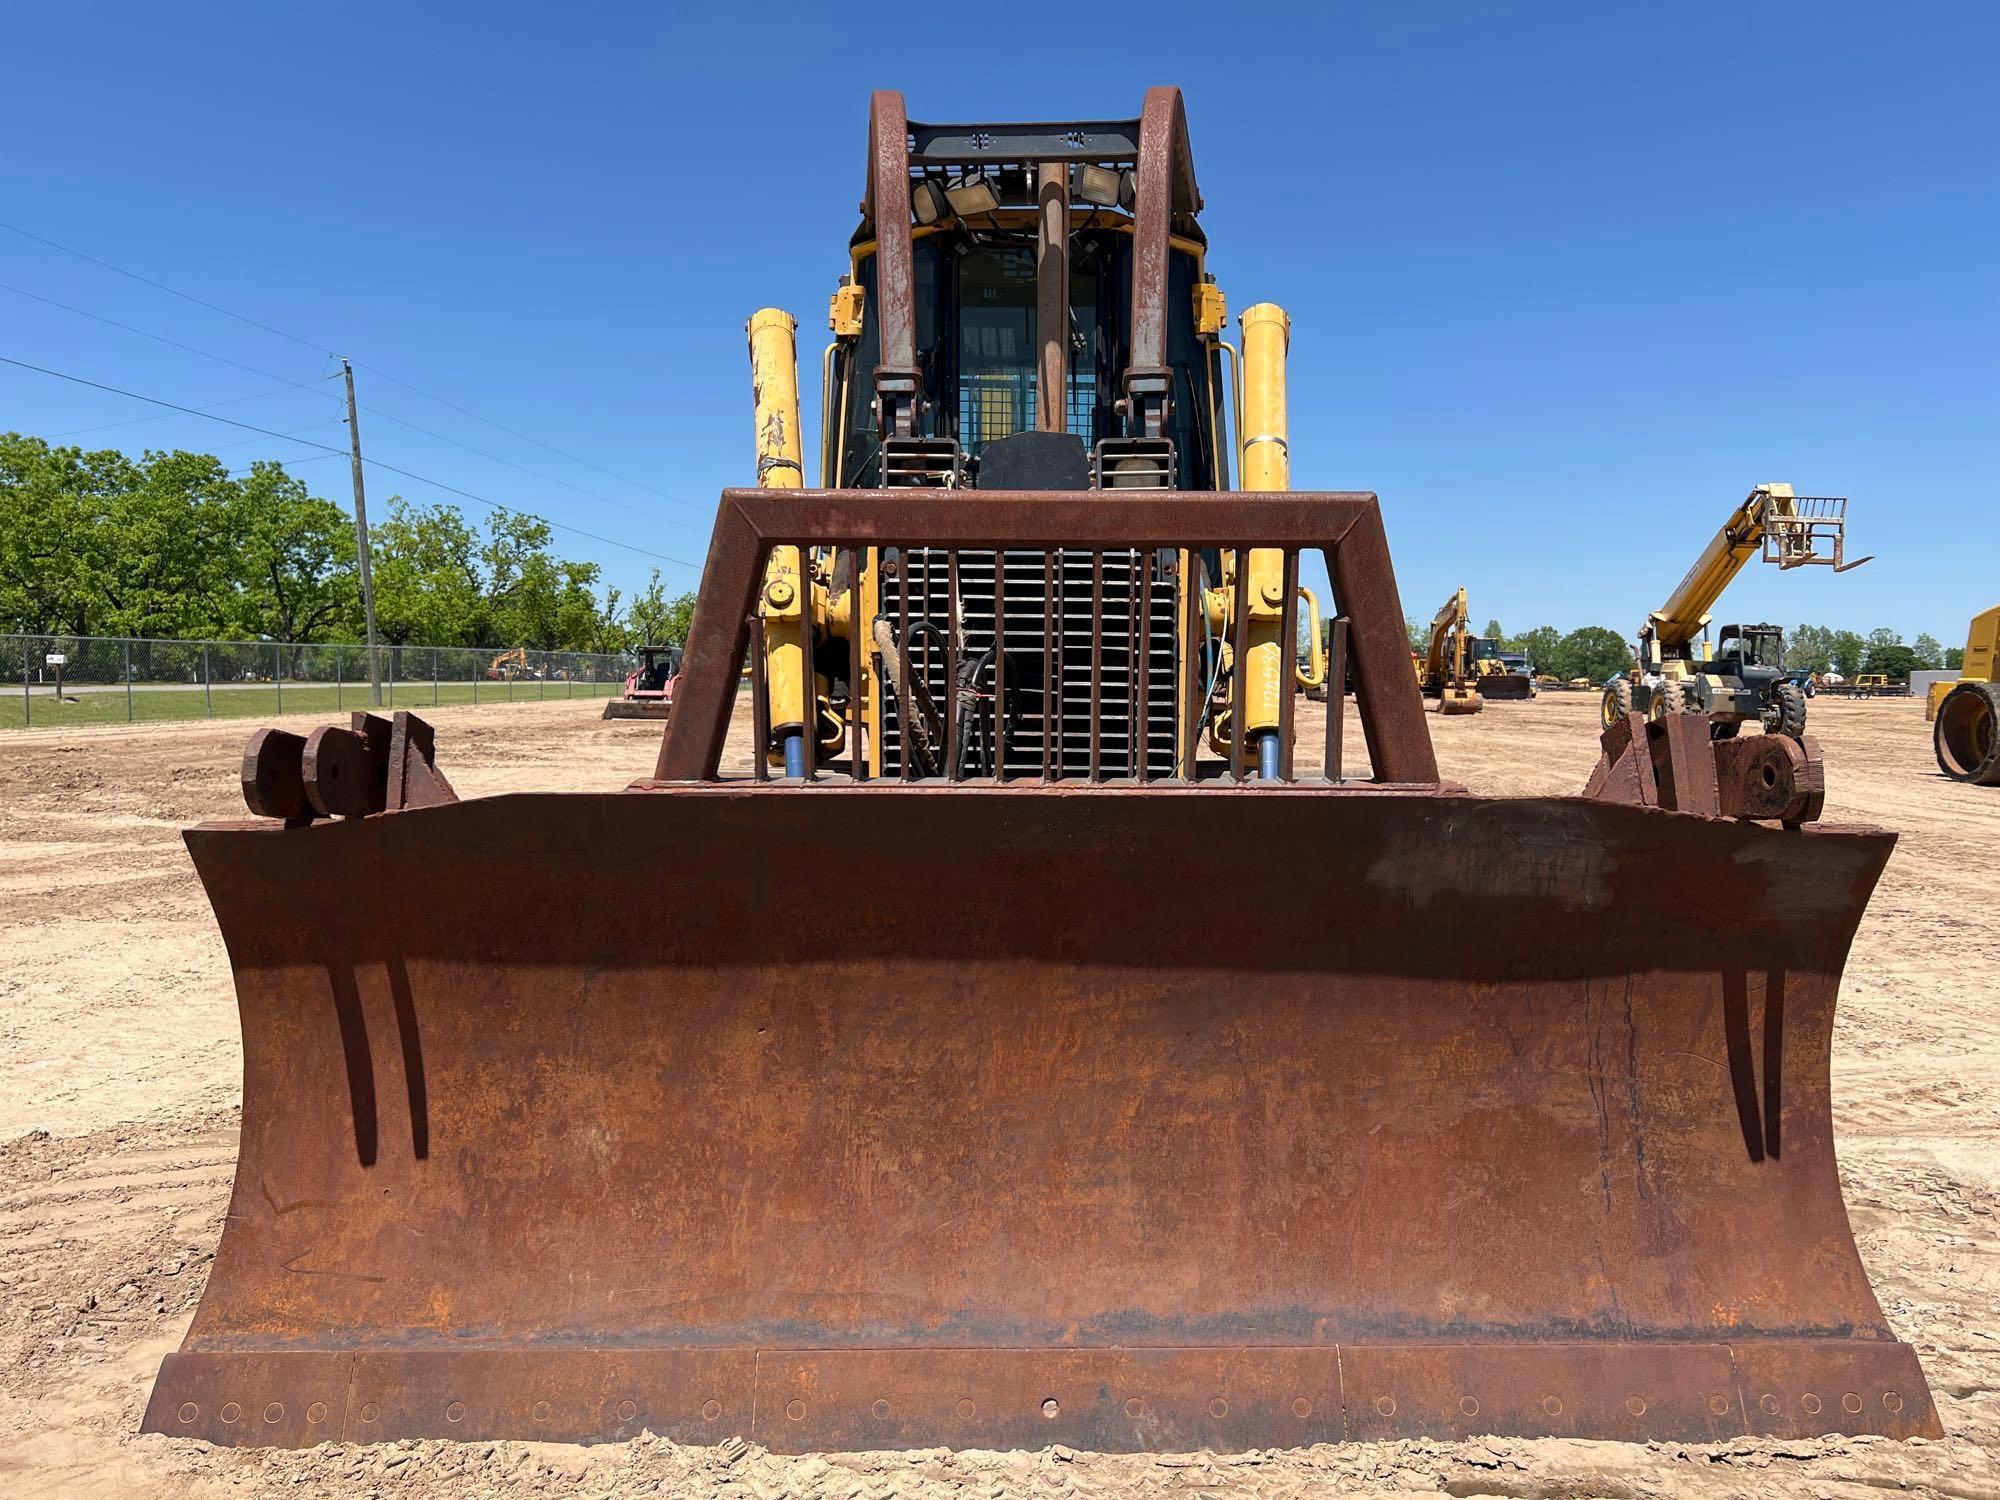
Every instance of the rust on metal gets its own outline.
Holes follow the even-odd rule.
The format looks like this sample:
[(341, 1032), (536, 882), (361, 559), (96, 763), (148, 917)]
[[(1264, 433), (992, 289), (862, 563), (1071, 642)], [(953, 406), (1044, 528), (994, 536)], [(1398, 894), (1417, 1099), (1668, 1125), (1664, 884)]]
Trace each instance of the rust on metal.
[(1346, 696), (1348, 619), (1338, 615), (1331, 622), (1326, 671), (1327, 704), (1324, 741), (1323, 777), (1330, 783), (1337, 785), (1343, 781), (1344, 731)]
[(256, 816), (284, 819), (309, 819), (318, 814), (307, 794), (301, 770), (305, 738), (280, 729), (266, 728), (255, 731), (247, 743), (241, 765), (241, 785), (247, 809)]
[[(769, 548), (810, 539), (815, 545), (877, 547), (897, 543), (943, 549), (1182, 549), (1274, 547), (1323, 549), (1336, 597), (1349, 621), (1348, 649), (1375, 779), (1380, 782), (1435, 785), (1439, 779), (1419, 694), (1410, 671), (1402, 613), (1376, 497), (1365, 493), (1251, 492), (1134, 493), (1111, 507), (1086, 492), (729, 490), (723, 496), (687, 644), (675, 716), (665, 727), (654, 779), (695, 782), (716, 776), (735, 692), (735, 666), (747, 651), (760, 571)], [(901, 637), (907, 640), (908, 616), (898, 615)]]
[(1769, 734), (1717, 743), (1716, 756), (1721, 787), (1721, 807), (1725, 815), (1795, 824), (1817, 820), (1824, 809), (1824, 761), (1816, 740), (1809, 735), (1796, 739), (1789, 736)]
[(871, 309), (879, 334), (879, 362), (874, 373), (878, 413), (875, 431), (885, 437), (914, 437), (922, 384), (917, 364), (913, 236), (911, 216), (907, 111), (901, 93), (882, 89), (871, 94), (868, 190), (863, 204), (864, 222), (872, 226), (876, 239), (876, 281)]
[[(245, 755), (245, 789), (275, 820), (211, 825), (185, 835), (233, 963), (246, 1062), (238, 1173), (210, 1281), (187, 1337), (155, 1382), (146, 1428), (232, 1444), (443, 1438), (755, 1440), (778, 1450), (1058, 1444), (1131, 1451), (1501, 1433), (1672, 1441), (1941, 1430), (1920, 1368), (1883, 1319), (1848, 1227), (1834, 1156), (1829, 1068), (1840, 972), (1894, 835), (1813, 825), (1824, 781), (1810, 740), (1704, 741), (1705, 724), (1614, 723), (1583, 797), (1477, 798), (1439, 780), (1372, 495), (866, 493), (725, 495), (656, 776), (619, 793), (451, 799), (419, 720), (391, 723), (381, 795), (334, 823), (285, 812), (288, 756), (334, 811), (373, 759), (377, 720), (298, 741), (262, 736)], [(755, 591), (771, 546), (880, 548), (942, 560), (955, 606), (959, 549), (1041, 551), (1052, 597), (1058, 550), (1093, 555), (1093, 619), (1104, 626), (1102, 551), (1173, 549), (1185, 641), (1200, 641), (1199, 555), (1218, 550), (1323, 548), (1334, 592), (1326, 772), (1244, 795), (1193, 756), (1210, 663), (1180, 651), (1186, 759), (1146, 785), (1064, 777), (1046, 711), (1041, 778), (721, 779), (739, 663), (750, 652), (758, 778), (768, 750)], [(1374, 779), (1343, 781), (1338, 730), (1350, 668)], [(799, 879), (797, 850), (836, 850), (823, 878)], [(912, 576), (903, 575), (894, 651), (908, 653)], [(1241, 774), (1244, 701), (1237, 686), (1230, 765)], [(947, 725), (959, 720), (954, 606)], [(1061, 672), (1044, 599), (1042, 653)]]
[(1195, 182), (1182, 96), (1178, 88), (1164, 86), (1147, 89), (1141, 117), (1134, 204), (1129, 356), (1124, 379), (1124, 396), (1132, 435), (1154, 439), (1165, 435), (1173, 380), (1167, 357), (1170, 238), (1177, 223), (1190, 227), (1202, 203)]
[(1824, 759), (1815, 738), (1768, 734), (1741, 739), (1713, 740), (1708, 716), (1696, 713), (1669, 714), (1650, 722), (1638, 713), (1624, 714), (1601, 735), (1601, 755), (1583, 794), (1590, 798), (1714, 816), (1797, 825), (1816, 821), (1824, 811)]
[[(227, 1226), (197, 1322), (156, 1388), (149, 1426), (232, 1443), (407, 1435), (608, 1436), (619, 1401), (782, 1448), (1038, 1440), (1128, 1448), (1509, 1431), (1655, 1437), (1817, 1432), (1803, 1398), (1838, 1399), (1870, 1360), (1861, 1431), (1936, 1432), (1921, 1374), (1884, 1324), (1848, 1231), (1834, 1170), (1827, 1063), (1841, 961), (1893, 837), (1710, 819), (1600, 801), (1508, 799), (1297, 783), (1251, 798), (1192, 787), (837, 785), (795, 795), (740, 782), (589, 796), (508, 795), (334, 825), (209, 827), (187, 837), (235, 963), (247, 1058), (242, 1150)], [(1779, 1413), (1704, 1415), (1717, 1371), (1756, 1365)], [(772, 880), (772, 850), (841, 849), (839, 880)], [(763, 1400), (808, 1378), (824, 1387), (796, 1421)], [(219, 1402), (288, 1412), (265, 1428), (223, 1422)], [(940, 880), (937, 850), (979, 850), (977, 864)], [(1199, 848), (1211, 879), (1159, 880)], [(293, 1425), (312, 1398), (340, 1414), (331, 1428)], [(345, 893), (301, 923), (297, 889)], [(378, 1408), (374, 1425), (324, 1394), (342, 1388)], [(1191, 982), (1180, 953), (1244, 983)]]

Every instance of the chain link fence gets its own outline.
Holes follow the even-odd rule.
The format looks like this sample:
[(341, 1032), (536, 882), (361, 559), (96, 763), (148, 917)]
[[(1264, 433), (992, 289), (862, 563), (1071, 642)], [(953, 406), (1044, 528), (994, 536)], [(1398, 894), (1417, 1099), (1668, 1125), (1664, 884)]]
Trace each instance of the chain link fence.
[[(365, 645), (0, 635), (0, 728), (308, 713), (330, 715), (376, 706)], [(619, 694), (637, 662), (631, 654), (382, 645), (376, 649), (382, 679), (380, 703), (384, 709), (608, 697)]]

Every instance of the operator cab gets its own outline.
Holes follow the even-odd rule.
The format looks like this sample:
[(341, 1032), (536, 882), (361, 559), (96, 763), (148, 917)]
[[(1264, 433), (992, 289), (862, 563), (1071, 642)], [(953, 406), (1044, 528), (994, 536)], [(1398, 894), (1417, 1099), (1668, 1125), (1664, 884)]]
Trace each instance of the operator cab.
[[(850, 245), (851, 268), (834, 297), (821, 483), (834, 488), (929, 486), (1011, 489), (1227, 489), (1229, 461), (1218, 448), (1227, 388), (1221, 377), (1223, 299), (1208, 277), (1191, 156), (1175, 93), (1171, 118), (1134, 120), (1064, 124), (936, 125), (878, 118), (901, 101), (877, 95), (875, 139), (907, 142), (907, 151), (872, 152), (863, 220)], [(1143, 166), (1141, 139), (1164, 144)]]
[(1754, 625), (1726, 625), (1718, 632), (1718, 644), (1714, 657), (1699, 666), (1704, 673), (1747, 681), (1773, 681), (1782, 674), (1784, 644), (1782, 628), (1766, 623)]

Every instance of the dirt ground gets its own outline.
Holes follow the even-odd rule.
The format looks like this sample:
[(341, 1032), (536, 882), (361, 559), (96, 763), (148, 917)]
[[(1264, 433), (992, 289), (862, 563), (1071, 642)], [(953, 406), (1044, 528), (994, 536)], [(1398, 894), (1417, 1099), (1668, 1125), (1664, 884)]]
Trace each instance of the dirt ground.
[[(503, 1443), (226, 1451), (136, 1431), (158, 1359), (178, 1345), (200, 1293), (231, 1187), (240, 1060), (228, 964), (178, 834), (199, 820), (242, 815), (236, 769), (247, 726), (231, 722), (0, 733), (0, 1495), (62, 1495), (788, 1495), (1288, 1495), (1377, 1492), (1525, 1496), (1856, 1496), (1883, 1489), (1968, 1499), (2000, 1495), (2000, 1029), (1992, 897), (2000, 871), (2000, 791), (1957, 786), (1936, 775), (1920, 703), (1819, 699), (1811, 717), (1829, 758), (1827, 821), (1875, 823), (1903, 833), (1846, 971), (1834, 1064), (1842, 1178), (1861, 1251), (1893, 1328), (1919, 1350), (1949, 1436), (1936, 1444), (1837, 1439), (1708, 1447), (1512, 1441), (1346, 1445), (1217, 1457), (933, 1452), (785, 1459), (736, 1444), (698, 1450), (655, 1439), (589, 1448)], [(440, 709), (440, 759), (462, 793), (615, 789), (649, 771), (658, 726), (598, 723), (596, 703)], [(1555, 694), (1432, 723), (1444, 774), (1484, 793), (1549, 794), (1579, 791), (1596, 754), (1591, 697)]]

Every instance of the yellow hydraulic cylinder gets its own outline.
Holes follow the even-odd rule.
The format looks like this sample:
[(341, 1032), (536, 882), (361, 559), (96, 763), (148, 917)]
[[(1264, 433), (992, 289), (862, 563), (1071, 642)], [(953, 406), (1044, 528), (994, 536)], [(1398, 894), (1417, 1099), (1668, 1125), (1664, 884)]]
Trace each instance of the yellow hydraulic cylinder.
[[(784, 749), (787, 774), (802, 773), (804, 747), (800, 738), (816, 720), (817, 682), (813, 682), (814, 704), (807, 702), (814, 615), (813, 585), (800, 547), (779, 545), (771, 551), (758, 610), (764, 624), (764, 677), (773, 734)], [(787, 312), (769, 307), (754, 314), (748, 326), (755, 409), (758, 485), (763, 488), (796, 489), (803, 487), (796, 357), (796, 322)]]
[[(1281, 307), (1261, 302), (1243, 312), (1243, 408), (1240, 465), (1243, 488), (1248, 491), (1282, 491), (1290, 488), (1286, 376), (1290, 319)], [(1275, 776), (1281, 694), (1291, 691), (1295, 645), (1281, 639), (1287, 592), (1283, 553), (1279, 549), (1259, 548), (1248, 551), (1248, 659), (1235, 668), (1246, 673), (1246, 722), (1241, 728), (1259, 755), (1260, 775)]]

